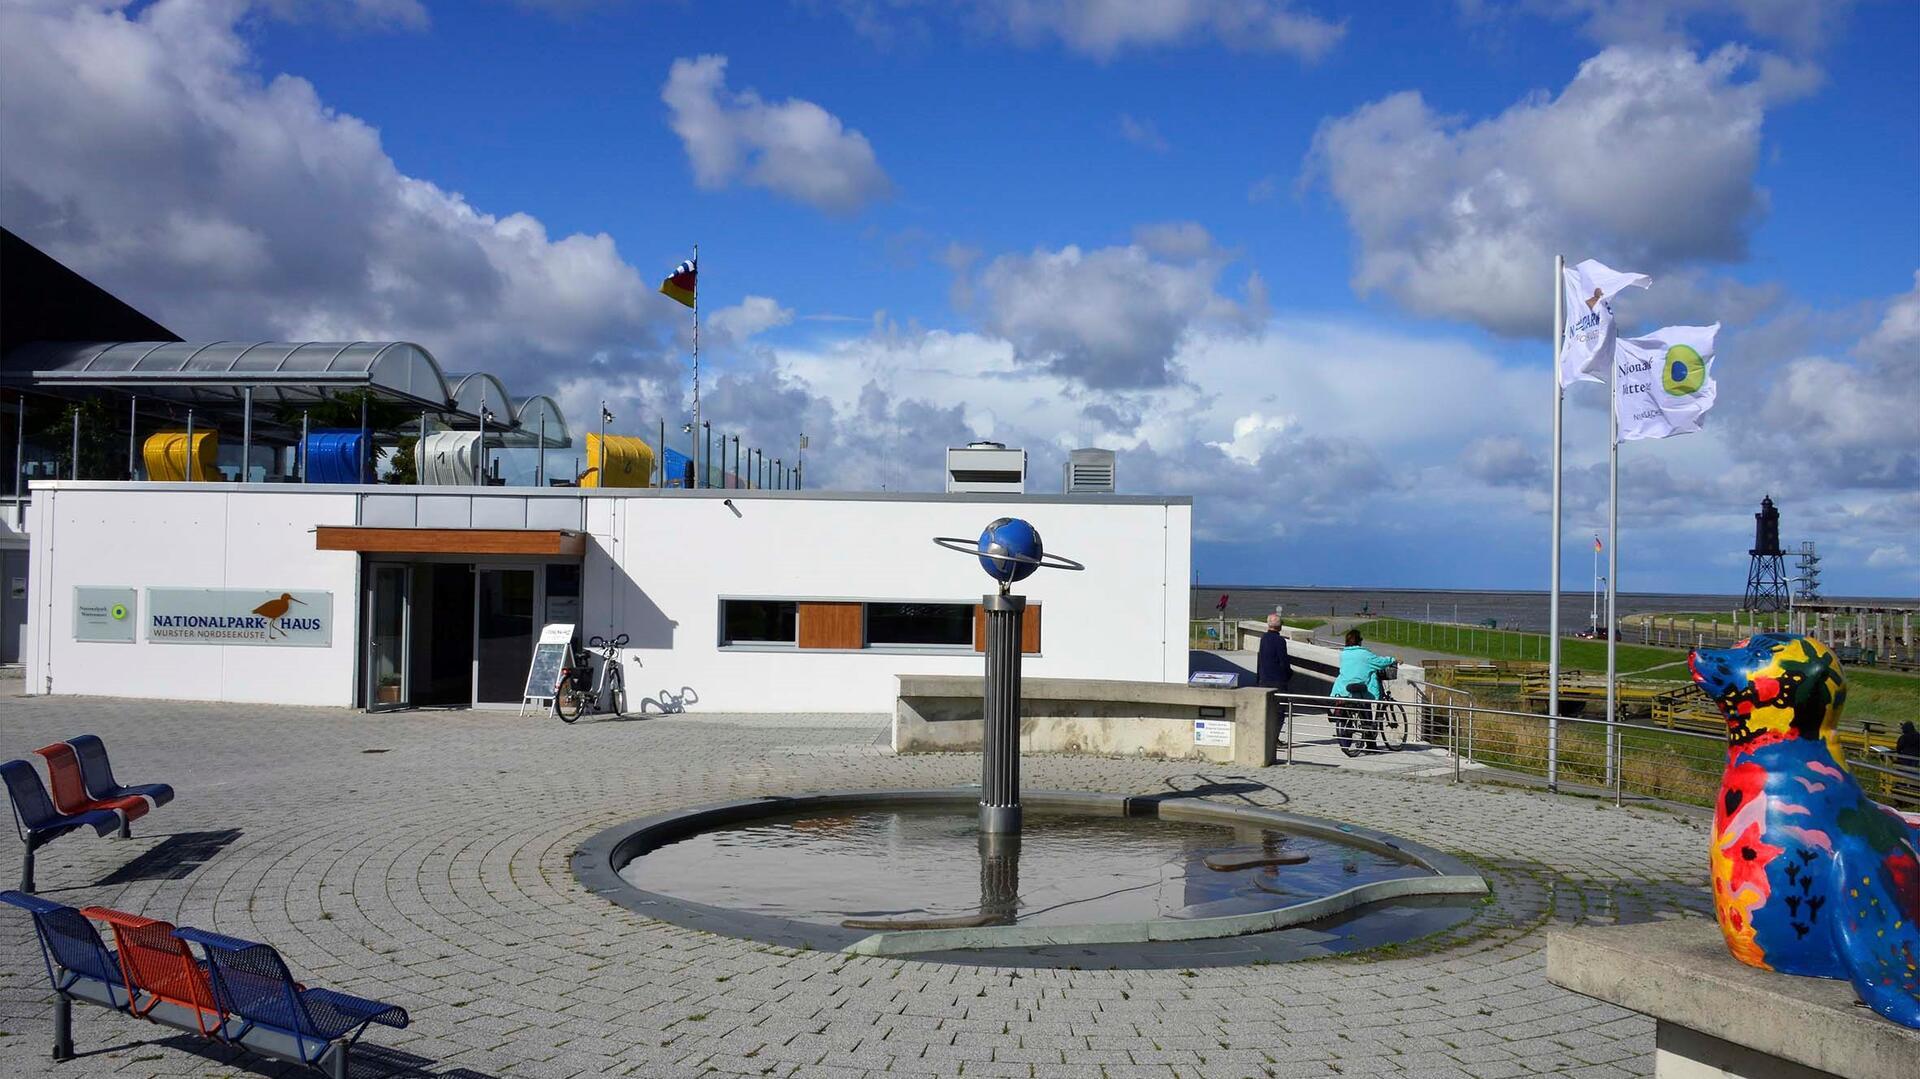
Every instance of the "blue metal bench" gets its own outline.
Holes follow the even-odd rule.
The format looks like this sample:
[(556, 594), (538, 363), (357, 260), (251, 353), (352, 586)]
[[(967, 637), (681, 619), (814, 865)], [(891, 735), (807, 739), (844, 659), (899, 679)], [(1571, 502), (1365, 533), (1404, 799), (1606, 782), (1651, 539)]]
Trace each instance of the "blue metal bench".
[(101, 837), (124, 828), (125, 820), (120, 812), (113, 810), (92, 810), (68, 815), (56, 810), (36, 770), (24, 760), (15, 759), (0, 764), (0, 776), (7, 788), (20, 838), (25, 845), (20, 890), (29, 894), (35, 890), (34, 879), (35, 852), (40, 847), (82, 826), (92, 826)]
[(115, 953), (108, 949), (89, 920), (74, 908), (17, 891), (0, 891), (0, 901), (28, 911), (32, 916), (55, 999), (55, 1033), (52, 1057), (58, 1061), (72, 1058), (71, 1002), (77, 1000), (122, 1012), (128, 1011), (131, 1003)]
[[(73, 1055), (71, 1005), (76, 1000), (221, 1041), (267, 1057), (311, 1067), (335, 1079), (348, 1077), (352, 1048), (372, 1023), (403, 1029), (410, 1020), (400, 1007), (319, 988), (305, 988), (294, 982), (279, 953), (269, 946), (190, 928), (174, 929), (170, 938), (181, 951), (166, 957), (183, 963), (200, 989), (182, 994), (178, 964), (133, 963), (134, 952), (117, 953), (103, 942), (87, 913), (112, 921), (118, 934), (127, 929), (167, 928), (165, 923), (102, 908), (78, 909), (18, 891), (0, 891), (0, 901), (31, 913), (55, 999), (53, 1059), (62, 1061)], [(184, 950), (193, 943), (205, 950), (206, 962), (195, 960)], [(159, 941), (148, 939), (142, 946), (155, 951)]]
[(372, 1023), (403, 1029), (410, 1022), (407, 1013), (400, 1007), (319, 988), (304, 988), (294, 981), (280, 954), (270, 946), (191, 928), (176, 930), (178, 938), (199, 945), (206, 954), (216, 1000), (229, 1017), (218, 1037), (267, 1056), (312, 1067), (335, 1079), (347, 1078), (352, 1047)]
[(147, 798), (156, 807), (170, 802), (174, 796), (174, 790), (170, 785), (163, 783), (122, 786), (116, 780), (103, 742), (99, 737), (88, 734), (66, 740), (76, 753), (87, 795), (94, 801), (106, 801), (135, 796)]

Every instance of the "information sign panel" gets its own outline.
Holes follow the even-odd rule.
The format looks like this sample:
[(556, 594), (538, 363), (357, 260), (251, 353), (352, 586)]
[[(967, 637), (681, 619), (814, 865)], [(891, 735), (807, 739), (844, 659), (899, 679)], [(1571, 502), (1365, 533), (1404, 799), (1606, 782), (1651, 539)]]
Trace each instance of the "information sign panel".
[(329, 647), (333, 644), (332, 593), (324, 591), (285, 591), (277, 589), (147, 588), (145, 620), (148, 643), (313, 647)]
[(562, 669), (566, 664), (575, 627), (571, 622), (545, 625), (535, 646), (523, 695), (525, 699), (550, 700), (554, 695)]
[(91, 587), (81, 586), (74, 589), (73, 635), (76, 641), (131, 643), (137, 640), (137, 589), (129, 587)]
[(1193, 744), (1200, 746), (1231, 747), (1232, 743), (1233, 722), (1229, 720), (1194, 720)]

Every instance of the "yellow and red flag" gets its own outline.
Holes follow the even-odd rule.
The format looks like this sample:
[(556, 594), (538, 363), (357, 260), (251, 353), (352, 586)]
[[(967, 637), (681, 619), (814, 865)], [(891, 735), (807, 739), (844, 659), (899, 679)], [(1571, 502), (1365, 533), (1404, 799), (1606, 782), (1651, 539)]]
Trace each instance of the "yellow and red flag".
[(694, 259), (681, 262), (672, 273), (662, 283), (659, 292), (680, 303), (685, 306), (694, 307), (696, 302), (697, 263)]

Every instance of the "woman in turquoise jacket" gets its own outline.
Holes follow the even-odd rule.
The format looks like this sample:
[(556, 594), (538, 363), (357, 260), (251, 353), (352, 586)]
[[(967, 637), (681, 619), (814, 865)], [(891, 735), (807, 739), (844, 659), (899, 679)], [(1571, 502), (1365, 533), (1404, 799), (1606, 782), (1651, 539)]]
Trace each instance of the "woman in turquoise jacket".
[(1349, 630), (1345, 635), (1338, 673), (1334, 681), (1331, 695), (1338, 697), (1354, 697), (1353, 686), (1364, 685), (1366, 698), (1381, 699), (1382, 693), (1379, 677), (1381, 672), (1397, 664), (1396, 658), (1377, 654), (1362, 646), (1362, 635), (1356, 630)]

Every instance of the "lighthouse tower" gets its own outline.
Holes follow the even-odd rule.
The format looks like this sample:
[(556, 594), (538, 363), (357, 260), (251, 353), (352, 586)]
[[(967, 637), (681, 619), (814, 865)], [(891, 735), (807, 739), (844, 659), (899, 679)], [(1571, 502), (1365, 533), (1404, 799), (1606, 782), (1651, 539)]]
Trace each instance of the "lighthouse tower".
[(1742, 607), (1751, 612), (1775, 612), (1787, 610), (1789, 605), (1788, 585), (1785, 572), (1785, 555), (1779, 539), (1779, 512), (1767, 495), (1763, 500), (1760, 512), (1755, 514), (1756, 536), (1754, 545), (1750, 552), (1750, 569)]

